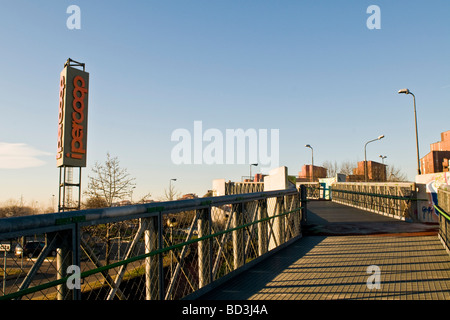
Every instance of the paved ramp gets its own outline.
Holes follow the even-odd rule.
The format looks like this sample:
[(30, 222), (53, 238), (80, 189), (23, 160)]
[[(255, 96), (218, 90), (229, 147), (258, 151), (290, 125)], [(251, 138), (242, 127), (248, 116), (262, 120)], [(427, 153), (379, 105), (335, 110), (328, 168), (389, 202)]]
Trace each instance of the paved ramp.
[(327, 201), (313, 201), (308, 203), (308, 215), (307, 226), (304, 231), (304, 235), (358, 235), (381, 234), (408, 234), (415, 233), (415, 235), (433, 235), (438, 233), (439, 224), (406, 222), (398, 219), (366, 211)]
[[(308, 230), (306, 236), (224, 284), (201, 297), (210, 300), (292, 300), (365, 299), (422, 300), (450, 299), (450, 257), (438, 239), (435, 225), (414, 224), (335, 204), (330, 202), (319, 201), (309, 203)], [(367, 271), (371, 265), (378, 266), (380, 273), (380, 286), (378, 290), (369, 278), (375, 276)]]

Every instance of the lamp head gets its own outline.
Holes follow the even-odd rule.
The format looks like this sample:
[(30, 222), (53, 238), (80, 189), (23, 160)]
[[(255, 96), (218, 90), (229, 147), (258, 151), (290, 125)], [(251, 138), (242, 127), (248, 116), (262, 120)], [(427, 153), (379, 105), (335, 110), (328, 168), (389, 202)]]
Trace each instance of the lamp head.
[(313, 148), (308, 144), (306, 144), (305, 147), (309, 148)]
[(377, 139), (379, 140), (385, 137), (383, 136), (385, 135), (380, 135)]
[(399, 94), (404, 93), (405, 94), (409, 94), (410, 93), (409, 89), (405, 88), (406, 89), (402, 89), (398, 91)]

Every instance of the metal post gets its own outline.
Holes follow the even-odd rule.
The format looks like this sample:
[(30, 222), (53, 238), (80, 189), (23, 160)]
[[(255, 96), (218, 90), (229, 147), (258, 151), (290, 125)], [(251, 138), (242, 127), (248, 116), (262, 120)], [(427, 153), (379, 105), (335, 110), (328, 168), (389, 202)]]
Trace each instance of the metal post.
[[(61, 279), (67, 276), (67, 270), (69, 266), (73, 264), (72, 261), (73, 254), (71, 246), (69, 242), (71, 238), (70, 231), (61, 231), (50, 236), (52, 237), (57, 237), (57, 255), (56, 259), (57, 265), (57, 280)], [(72, 296), (69, 292), (66, 282), (57, 286), (57, 300), (72, 300)], [(46, 239), (47, 244), (49, 239)]]
[[(300, 192), (299, 194), (291, 196), (292, 202), (291, 200), (292, 205), (290, 209), (288, 210), (294, 210), (296, 211), (291, 214), (292, 215), (291, 222), (292, 220), (292, 225), (291, 230), (292, 234), (291, 238), (301, 235), (301, 229), (300, 225), (301, 221), (301, 209), (297, 209), (300, 205)], [(289, 229), (289, 224), (288, 227)]]
[[(287, 216), (285, 215), (277, 218), (275, 219), (278, 220), (279, 237), (278, 244), (279, 245), (283, 244), (285, 241), (285, 237), (286, 231), (285, 226), (286, 228), (286, 223), (285, 223)], [(277, 215), (281, 214), (285, 212), (285, 203), (284, 196), (276, 198), (278, 203), (277, 206)]]
[[(275, 217), (277, 218), (272, 218), (270, 223), (271, 227), (269, 231), (270, 236), (269, 246), (268, 250), (272, 250), (283, 243), (284, 235), (283, 229), (284, 221), (283, 217)], [(280, 214), (284, 211), (282, 208), (284, 204), (283, 197), (276, 197), (275, 200), (275, 205), (274, 209), (269, 211), (267, 216), (275, 216)]]
[(61, 188), (62, 172), (62, 167), (60, 167), (59, 174), (59, 184), (58, 201), (58, 212), (62, 211), (61, 210)]
[[(261, 256), (266, 253), (268, 249), (267, 242), (267, 221), (263, 221), (265, 222), (259, 222), (258, 225), (258, 255)], [(259, 220), (267, 218), (267, 200), (261, 200), (257, 202), (259, 203), (257, 208), (258, 212), (257, 220)]]
[(365, 182), (369, 181), (368, 180), (367, 171), (367, 161), (366, 150), (367, 144), (381, 139), (385, 137), (384, 136), (383, 134), (376, 139), (371, 140), (367, 142), (366, 143), (364, 147), (364, 172)]
[[(160, 278), (159, 275), (160, 269), (159, 271), (158, 254), (153, 256), (147, 257), (145, 259), (145, 266), (146, 300), (158, 300), (159, 296), (159, 291), (160, 287), (159, 282)], [(152, 217), (139, 220), (141, 224), (145, 224), (144, 238), (145, 246), (145, 253), (147, 254), (153, 251), (158, 249), (159, 234), (158, 221), (158, 216)]]
[(312, 158), (311, 173), (311, 182), (314, 182), (314, 166), (313, 153), (313, 149), (311, 145), (307, 144), (306, 146), (305, 144), (305, 147), (310, 148), (312, 153)]
[[(80, 267), (81, 265), (81, 236), (80, 227), (78, 223), (75, 223), (71, 233), (72, 237), (71, 236), (72, 250), (72, 261), (75, 265)], [(76, 300), (81, 300), (81, 287), (75, 287), (73, 290), (73, 299)]]
[(417, 116), (416, 111), (416, 106), (415, 95), (411, 92), (409, 93), (413, 96), (414, 108), (415, 126), (416, 143), (417, 157), (417, 167), (418, 173), (420, 176), (421, 172), (420, 167), (419, 148), (418, 135)]
[[(209, 252), (211, 251), (210, 242), (209, 240), (210, 239), (198, 242), (198, 266), (199, 284), (199, 288), (203, 287), (211, 282), (211, 270), (210, 257)], [(210, 228), (210, 208), (205, 209), (201, 209), (197, 210), (198, 219), (197, 222), (198, 237), (200, 238), (209, 234)]]
[(82, 168), (80, 166), (79, 169), (79, 179), (78, 183), (79, 181), (78, 188), (79, 192), (78, 197), (78, 205), (77, 207), (79, 211), (81, 207), (81, 180), (82, 176), (81, 172)]
[(6, 293), (6, 286), (7, 270), (6, 272), (7, 264), (6, 262), (7, 258), (7, 254), (6, 256), (7, 251), (5, 249), (4, 251), (4, 266), (3, 283), (3, 295), (7, 294)]
[[(234, 269), (237, 269), (243, 265), (244, 261), (242, 252), (244, 248), (244, 244), (243, 229), (240, 229), (232, 231), (232, 235), (233, 251)], [(232, 207), (232, 228), (240, 227), (243, 223), (243, 214), (242, 210), (243, 206), (240, 202), (239, 204), (233, 204)]]
[(307, 222), (307, 193), (306, 186), (304, 185), (300, 185), (300, 204), (302, 208), (301, 212), (301, 226), (304, 226)]

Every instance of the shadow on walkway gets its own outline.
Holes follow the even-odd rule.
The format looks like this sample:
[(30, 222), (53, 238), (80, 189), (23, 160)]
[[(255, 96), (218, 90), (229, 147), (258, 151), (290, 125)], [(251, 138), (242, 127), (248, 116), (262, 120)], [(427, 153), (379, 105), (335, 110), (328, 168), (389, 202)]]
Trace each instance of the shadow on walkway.
[(303, 231), (303, 235), (325, 235), (329, 236), (336, 235), (367, 235), (386, 234), (390, 235), (394, 234), (411, 235), (432, 235), (437, 234), (439, 226), (433, 223), (423, 223), (407, 222), (386, 216), (335, 203), (330, 201), (312, 201), (308, 203), (307, 224)]
[[(432, 224), (407, 222), (327, 201), (310, 201), (308, 205), (308, 215), (307, 224), (303, 229), (303, 238), (297, 240), (285, 248), (202, 296), (197, 300), (233, 300), (266, 299), (333, 299), (337, 297), (348, 299), (364, 299), (367, 290), (365, 281), (367, 277), (366, 268), (370, 263), (383, 267), (383, 274), (392, 275), (392, 279), (385, 278), (385, 290), (376, 293), (376, 298), (405, 297), (421, 298), (422, 294), (433, 297), (448, 296), (448, 290), (431, 290), (429, 294), (418, 288), (432, 274), (445, 269), (448, 274), (448, 255), (442, 248), (436, 236), (438, 225)], [(450, 283), (450, 277), (445, 273), (442, 283)], [(405, 274), (409, 277), (417, 275), (418, 279), (404, 279)], [(339, 291), (343, 295), (336, 295), (332, 290)], [(424, 263), (427, 263), (428, 270), (424, 270)], [(282, 287), (281, 282), (286, 283), (286, 288)], [(373, 234), (377, 237), (366, 237)], [(317, 295), (311, 298), (311, 293)], [(405, 294), (401, 296), (399, 290)]]
[(252, 296), (256, 294), (266, 287), (269, 282), (270, 282), (282, 272), (289, 268), (293, 264), (310, 251), (318, 244), (327, 237), (316, 236), (299, 239), (287, 247), (281, 250), (271, 257), (259, 263), (250, 269), (235, 277), (210, 292), (205, 294), (198, 299), (201, 300), (247, 300)]

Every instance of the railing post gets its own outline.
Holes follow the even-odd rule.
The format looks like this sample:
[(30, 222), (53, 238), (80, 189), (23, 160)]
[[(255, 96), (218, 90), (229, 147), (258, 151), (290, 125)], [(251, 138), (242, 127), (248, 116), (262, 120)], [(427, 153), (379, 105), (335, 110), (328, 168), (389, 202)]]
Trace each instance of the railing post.
[[(71, 230), (66, 230), (55, 233), (49, 234), (50, 238), (54, 237), (58, 237), (56, 242), (57, 250), (56, 248), (57, 280), (61, 279), (67, 276), (67, 270), (70, 265), (72, 265), (73, 254), (72, 249), (72, 234)], [(57, 286), (57, 300), (73, 300), (73, 295), (69, 291), (66, 282)], [(47, 243), (51, 239), (46, 239)]]
[[(271, 250), (282, 244), (284, 241), (284, 217), (277, 217), (272, 219), (271, 218), (271, 223), (272, 235), (271, 239), (269, 243), (269, 250)], [(276, 203), (273, 212), (268, 212), (269, 216), (276, 216), (283, 213), (284, 201), (283, 202), (284, 197), (276, 197), (275, 199)]]
[(300, 193), (296, 195), (289, 196), (291, 197), (292, 201), (289, 202), (292, 203), (291, 208), (289, 208), (289, 212), (294, 210), (296, 211), (292, 213), (289, 215), (293, 217), (289, 220), (292, 221), (292, 227), (290, 227), (292, 233), (291, 238), (297, 237), (297, 236), (301, 235), (301, 225), (300, 227), (301, 219), (301, 209), (297, 209), (300, 205)]
[[(145, 289), (146, 295), (146, 300), (158, 300), (160, 297), (160, 272), (162, 272), (159, 267), (159, 255), (153, 255), (145, 258), (145, 281), (146, 285)], [(144, 230), (145, 253), (147, 254), (158, 249), (159, 235), (160, 229), (158, 225), (158, 216), (140, 219), (140, 223), (144, 224), (145, 232)]]
[[(267, 221), (263, 221), (258, 223), (258, 255), (261, 256), (266, 253), (268, 248), (267, 245)], [(258, 205), (257, 209), (258, 211), (257, 216), (257, 220), (259, 220), (267, 218), (267, 201), (265, 200), (260, 200), (259, 202), (258, 200)]]
[(302, 227), (302, 226), (306, 225), (307, 221), (307, 193), (306, 186), (304, 185), (300, 185), (300, 206), (302, 207), (301, 212), (301, 222), (300, 226)]
[[(236, 270), (244, 264), (244, 258), (243, 251), (245, 250), (244, 245), (244, 229), (233, 230), (232, 233), (233, 253), (234, 269)], [(240, 227), (243, 223), (243, 211), (242, 213), (243, 203), (237, 204), (232, 204), (232, 228)]]
[[(209, 239), (198, 242), (198, 267), (199, 285), (199, 289), (205, 286), (211, 282), (211, 263), (210, 259), (211, 243), (210, 239)], [(197, 225), (198, 235), (199, 238), (209, 235), (210, 231), (210, 218), (211, 212), (210, 208), (196, 210), (196, 214), (198, 215)]]
[[(72, 237), (72, 262), (79, 267), (81, 266), (81, 232), (80, 227), (78, 223), (75, 223), (71, 233)], [(81, 287), (77, 287), (73, 289), (73, 299), (76, 300), (81, 300)]]

